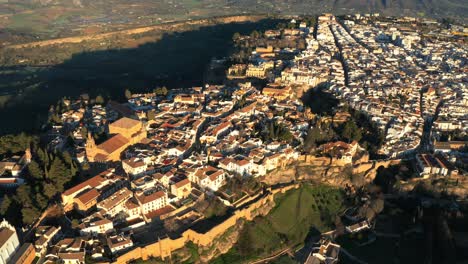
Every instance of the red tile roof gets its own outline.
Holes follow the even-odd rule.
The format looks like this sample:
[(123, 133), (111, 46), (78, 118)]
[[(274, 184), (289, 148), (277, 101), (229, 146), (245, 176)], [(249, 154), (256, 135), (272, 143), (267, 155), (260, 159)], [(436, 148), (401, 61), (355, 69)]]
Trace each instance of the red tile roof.
[(104, 181), (105, 181), (105, 178), (100, 175), (97, 175), (65, 191), (65, 192), (62, 194), (67, 196), (72, 194), (83, 190), (88, 187), (93, 188), (99, 185)]
[(77, 197), (77, 199), (81, 201), (84, 204), (86, 204), (93, 200), (97, 199), (98, 198), (100, 194), (95, 188), (89, 190)]
[(165, 196), (166, 195), (164, 191), (158, 191), (149, 195), (145, 195), (143, 194), (135, 197), (140, 201), (141, 204), (145, 204), (161, 198)]
[(122, 118), (116, 121), (109, 125), (111, 126), (120, 128), (129, 129), (134, 127), (140, 124), (140, 121), (132, 119), (125, 117)]
[(110, 154), (112, 153), (123, 146), (129, 143), (129, 140), (122, 135), (120, 134), (116, 134), (118, 135), (115, 135), (98, 146), (98, 148), (103, 150), (107, 153)]
[(171, 205), (168, 205), (160, 209), (153, 211), (150, 212), (144, 215), (149, 219), (152, 219), (160, 216), (163, 215), (167, 214), (175, 210)]
[(1, 228), (0, 231), (0, 248), (3, 247), (3, 246), (6, 242), (14, 233), (15, 232), (8, 228)]

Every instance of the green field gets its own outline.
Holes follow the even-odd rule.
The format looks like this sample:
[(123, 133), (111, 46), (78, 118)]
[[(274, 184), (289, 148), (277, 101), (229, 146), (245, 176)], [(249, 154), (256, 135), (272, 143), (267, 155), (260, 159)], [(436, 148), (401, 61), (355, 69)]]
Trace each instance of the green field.
[(238, 243), (227, 253), (213, 260), (212, 263), (221, 264), (226, 263), (240, 263), (260, 258), (281, 250), (288, 247), (293, 247), (304, 242), (309, 232), (318, 234), (332, 229), (335, 215), (341, 211), (343, 198), (340, 190), (325, 186), (304, 185), (296, 190), (292, 190), (276, 197), (276, 207), (265, 217), (259, 217), (250, 222), (246, 223), (241, 233)]

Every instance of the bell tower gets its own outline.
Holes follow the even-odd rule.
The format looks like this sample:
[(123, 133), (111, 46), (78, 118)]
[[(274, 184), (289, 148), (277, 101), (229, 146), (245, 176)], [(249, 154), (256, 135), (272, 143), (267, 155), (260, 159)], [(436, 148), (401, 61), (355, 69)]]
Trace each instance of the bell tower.
[(32, 156), (30, 148), (28, 148), (25, 150), (24, 159), (25, 164), (29, 164), (31, 162)]
[(96, 146), (95, 141), (91, 133), (88, 133), (88, 135), (85, 147), (86, 149), (87, 160), (92, 162), (96, 153)]

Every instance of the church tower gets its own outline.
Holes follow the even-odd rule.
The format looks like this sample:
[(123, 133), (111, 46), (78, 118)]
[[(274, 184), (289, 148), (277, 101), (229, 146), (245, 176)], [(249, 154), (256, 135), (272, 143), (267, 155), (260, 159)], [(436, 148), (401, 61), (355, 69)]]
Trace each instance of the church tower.
[(24, 165), (26, 165), (30, 163), (32, 159), (32, 156), (30, 148), (27, 148), (25, 151), (23, 162)]
[(86, 154), (88, 161), (94, 161), (94, 157), (96, 153), (96, 146), (95, 141), (91, 134), (92, 133), (88, 133), (88, 135), (85, 147), (86, 149)]

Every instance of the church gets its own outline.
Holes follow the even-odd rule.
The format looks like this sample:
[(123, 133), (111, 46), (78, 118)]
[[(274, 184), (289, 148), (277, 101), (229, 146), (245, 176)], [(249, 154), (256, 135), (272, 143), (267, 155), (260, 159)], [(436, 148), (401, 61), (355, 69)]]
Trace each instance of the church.
[(136, 120), (124, 117), (108, 125), (109, 138), (101, 144), (96, 145), (95, 141), (91, 134), (88, 134), (86, 145), (86, 155), (89, 162), (105, 162), (120, 161), (120, 154), (129, 146), (138, 143), (147, 137), (146, 129), (141, 121)]

